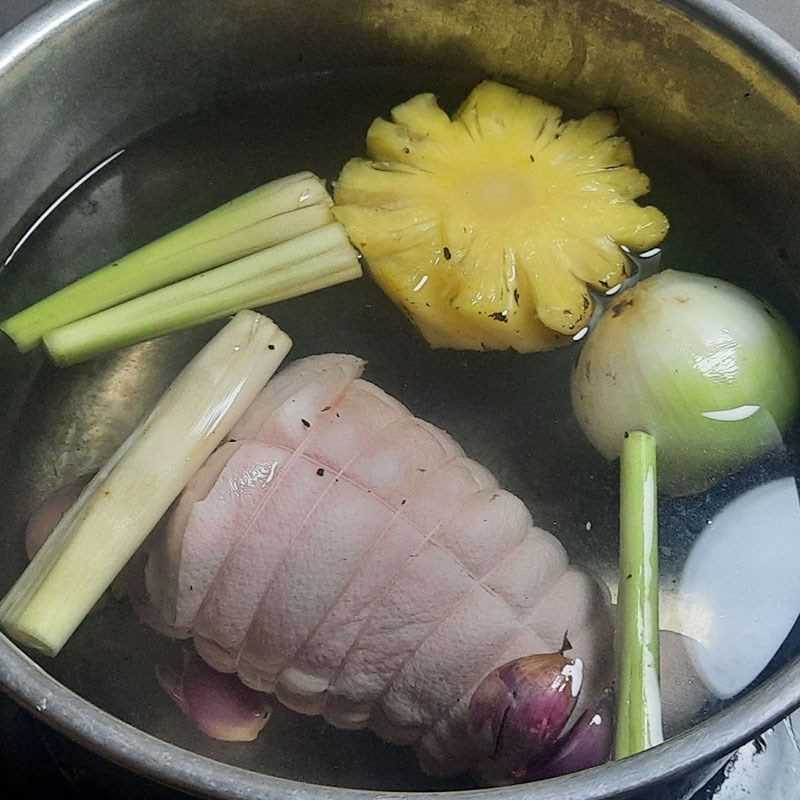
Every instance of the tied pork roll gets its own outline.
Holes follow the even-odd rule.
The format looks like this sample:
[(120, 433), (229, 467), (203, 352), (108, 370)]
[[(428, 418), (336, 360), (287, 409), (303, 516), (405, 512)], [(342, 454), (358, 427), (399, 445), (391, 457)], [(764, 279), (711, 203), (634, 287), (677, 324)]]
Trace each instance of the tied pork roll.
[(364, 362), (351, 355), (324, 355), (296, 361), (274, 378), (184, 491), (149, 553), (138, 604), (145, 619), (160, 631), (178, 638), (192, 637), (197, 651), (217, 671), (236, 672), (246, 685), (275, 694), (286, 706), (306, 714), (321, 714), (334, 725), (347, 728), (369, 727), (388, 741), (414, 744), (426, 771), (444, 775), (469, 770), (476, 758), (466, 730), (467, 707), (476, 685), (490, 670), (515, 657), (559, 650), (566, 634), (585, 667), (583, 702), (588, 703), (611, 680), (612, 626), (607, 587), (571, 565), (556, 538), (535, 526), (521, 500), (499, 488), (491, 473), (467, 457), (448, 434), (413, 416), (403, 405), (360, 377)]

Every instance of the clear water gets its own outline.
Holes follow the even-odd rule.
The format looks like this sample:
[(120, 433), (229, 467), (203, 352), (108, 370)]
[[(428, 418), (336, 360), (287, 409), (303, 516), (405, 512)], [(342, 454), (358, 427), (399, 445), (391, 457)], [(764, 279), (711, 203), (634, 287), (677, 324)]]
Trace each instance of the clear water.
[[(362, 151), (364, 133), (371, 119), (416, 92), (434, 88), (451, 108), (473, 84), (476, 76), (415, 75), (413, 83), (401, 73), (384, 72), (314, 75), (275, 85), (264, 95), (236, 100), (164, 126), (135, 141), (106, 142), (88, 153), (20, 224), (17, 239), (4, 243), (2, 255), (11, 253), (20, 237), (79, 176), (122, 148), (124, 152), (91, 177), (46, 216), (0, 273), (0, 313), (5, 314), (265, 181), (306, 168), (332, 178), (347, 158)], [(408, 405), (416, 414), (448, 430), (474, 458), (493, 470), (503, 485), (526, 501), (537, 523), (556, 534), (574, 560), (594, 570), (615, 586), (617, 551), (617, 467), (598, 456), (581, 434), (571, 412), (567, 385), (579, 347), (536, 355), (432, 351), (368, 279), (270, 307), (269, 314), (294, 337), (293, 358), (326, 351), (352, 352), (369, 359), (366, 376)], [(661, 502), (662, 613), (664, 626), (704, 637), (712, 656), (701, 656), (706, 676), (726, 698), (745, 688), (770, 661), (800, 612), (800, 598), (791, 578), (800, 573), (800, 512), (795, 485), (796, 442), (793, 436), (783, 450), (699, 497)], [(200, 737), (155, 685), (153, 662), (174, 655), (175, 647), (136, 623), (125, 604), (109, 600), (80, 630), (59, 658), (45, 666), (65, 684), (114, 714), (168, 740), (231, 763), (274, 774), (327, 784), (389, 789), (437, 788), (443, 785), (419, 775), (410, 752), (379, 743), (369, 734), (334, 731), (320, 720), (279, 712), (256, 744), (224, 745)], [(1, 590), (6, 588), (23, 567), (19, 533), (26, 513), (51, 489), (94, 466), (113, 449), (215, 324), (67, 370), (41, 367), (29, 395), (16, 397), (20, 416), (6, 456)], [(800, 306), (795, 288), (782, 276), (787, 254), (731, 190), (714, 180), (692, 158), (632, 130), (639, 164), (652, 178), (654, 190), (649, 199), (669, 215), (673, 228), (664, 247), (664, 264), (727, 278), (763, 295), (796, 320)], [(731, 501), (758, 486), (747, 532), (740, 527), (742, 506), (723, 511)], [(796, 651), (791, 637), (771, 667)], [(701, 717), (719, 707), (716, 701), (705, 706)]]

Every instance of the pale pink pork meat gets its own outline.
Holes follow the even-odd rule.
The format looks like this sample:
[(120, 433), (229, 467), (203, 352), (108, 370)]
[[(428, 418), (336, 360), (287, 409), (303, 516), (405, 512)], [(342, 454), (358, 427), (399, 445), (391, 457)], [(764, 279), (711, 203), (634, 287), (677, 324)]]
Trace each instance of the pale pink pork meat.
[(86, 485), (91, 480), (92, 474), (86, 474), (57, 489), (42, 502), (29, 519), (24, 536), (25, 553), (29, 560), (33, 559), (62, 518), (77, 499)]
[(414, 417), (403, 405), (360, 377), (364, 362), (352, 356), (327, 355), (297, 361), (273, 379), (231, 433), (231, 440), (213, 455), (188, 486), (149, 551), (140, 611), (151, 624), (174, 637), (192, 637), (199, 654), (218, 671), (235, 672), (250, 687), (275, 693), (283, 703), (299, 712), (321, 714), (334, 725), (351, 728), (370, 727), (388, 741), (415, 744), (425, 769), (445, 775), (468, 769), (475, 760), (465, 727), (467, 704), (476, 685), (489, 670), (516, 656), (559, 650), (566, 633), (585, 666), (585, 702), (610, 681), (612, 628), (607, 590), (600, 582), (569, 565), (564, 548), (551, 535), (535, 527), (521, 500), (500, 489), (487, 470), (469, 459), (446, 433)]

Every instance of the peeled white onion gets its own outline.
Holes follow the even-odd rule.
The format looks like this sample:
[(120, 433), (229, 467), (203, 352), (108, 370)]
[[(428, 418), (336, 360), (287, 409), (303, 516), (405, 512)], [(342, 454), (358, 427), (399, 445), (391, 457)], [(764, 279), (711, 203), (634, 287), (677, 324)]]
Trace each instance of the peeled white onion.
[(742, 289), (721, 280), (668, 269), (638, 284), (614, 300), (592, 332), (582, 352), (572, 380), (572, 400), (577, 419), (591, 442), (608, 460), (618, 457), (625, 432), (642, 430), (656, 437), (659, 453), (659, 488), (674, 494), (689, 494), (700, 491), (759, 456), (779, 446), (795, 417), (800, 399), (800, 347), (789, 326), (773, 308)]

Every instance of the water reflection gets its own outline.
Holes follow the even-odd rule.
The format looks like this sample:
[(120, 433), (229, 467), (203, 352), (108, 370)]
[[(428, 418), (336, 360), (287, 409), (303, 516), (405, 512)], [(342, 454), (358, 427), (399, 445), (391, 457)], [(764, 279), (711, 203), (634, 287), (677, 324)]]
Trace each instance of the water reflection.
[(800, 614), (800, 504), (795, 478), (787, 477), (759, 486), (738, 497), (717, 514), (695, 542), (684, 567), (678, 593), (682, 633), (691, 639), (686, 646), (695, 668), (708, 687), (720, 698), (729, 698), (748, 686), (765, 668), (790, 632)]
[(28, 240), (35, 232), (50, 216), (60, 206), (76, 191), (100, 171), (124, 154), (125, 149), (120, 149), (97, 164), (59, 195), (41, 214), (22, 235), (3, 262), (1, 269), (9, 264)]

